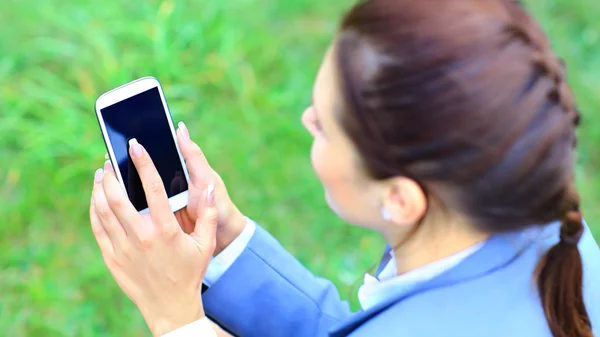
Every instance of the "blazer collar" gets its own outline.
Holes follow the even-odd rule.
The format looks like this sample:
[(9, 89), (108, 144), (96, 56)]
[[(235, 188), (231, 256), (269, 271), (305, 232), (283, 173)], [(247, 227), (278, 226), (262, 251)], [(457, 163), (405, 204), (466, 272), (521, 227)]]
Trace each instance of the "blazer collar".
[[(414, 286), (382, 303), (366, 311), (361, 311), (355, 314), (347, 321), (340, 326), (334, 328), (330, 333), (330, 337), (339, 337), (346, 336), (361, 325), (373, 317), (384, 311), (394, 304), (418, 293), (452, 284), (464, 282), (464, 281), (481, 277), (504, 267), (508, 265), (520, 255), (524, 250), (532, 244), (534, 240), (532, 235), (528, 235), (530, 231), (526, 230), (498, 235), (492, 237), (487, 241), (483, 247), (453, 268), (430, 280)], [(384, 254), (388, 251), (387, 247)]]
[(391, 259), (391, 255), (389, 254), (391, 250), (391, 248), (388, 243), (385, 247), (384, 251), (377, 270), (375, 276), (379, 278), (379, 275), (387, 265), (388, 263)]

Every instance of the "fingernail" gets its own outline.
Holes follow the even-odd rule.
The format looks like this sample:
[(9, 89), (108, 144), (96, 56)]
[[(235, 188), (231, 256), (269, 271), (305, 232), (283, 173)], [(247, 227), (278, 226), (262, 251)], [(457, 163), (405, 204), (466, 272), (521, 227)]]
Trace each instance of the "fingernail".
[(141, 146), (138, 142), (136, 138), (133, 138), (129, 140), (129, 145), (131, 149), (132, 153), (132, 154), (134, 157), (138, 157), (142, 156), (143, 151)]
[(207, 205), (213, 205), (214, 203), (214, 186), (213, 184), (209, 184), (207, 188), (207, 202), (206, 200)]
[(107, 153), (105, 153), (104, 158), (108, 160), (109, 158), (109, 154)]
[(104, 164), (104, 171), (107, 172), (112, 171), (112, 166), (110, 161), (108, 160), (106, 160)]
[(180, 121), (178, 124), (178, 128), (181, 130), (182, 136), (184, 136), (185, 139), (190, 139), (190, 135), (188, 130), (184, 122)]
[(102, 181), (103, 177), (103, 169), (100, 168), (96, 170), (94, 177), (94, 182), (96, 183), (100, 183)]

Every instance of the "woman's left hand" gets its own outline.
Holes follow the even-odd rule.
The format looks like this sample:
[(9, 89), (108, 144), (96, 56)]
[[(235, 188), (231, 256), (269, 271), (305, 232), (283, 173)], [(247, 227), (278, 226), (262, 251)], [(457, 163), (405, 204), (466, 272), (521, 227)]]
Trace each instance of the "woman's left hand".
[(183, 232), (171, 210), (162, 180), (146, 150), (134, 140), (129, 149), (133, 161), (141, 179), (149, 207), (149, 215), (140, 215), (129, 200), (115, 176), (110, 163), (105, 164), (104, 173), (101, 168), (96, 172), (90, 211), (91, 226), (106, 264), (117, 283), (124, 292), (138, 307), (145, 319), (153, 335), (159, 336), (204, 317), (204, 312), (201, 297), (202, 282), (216, 244), (217, 213), (214, 201), (214, 185), (208, 185), (206, 198), (199, 207), (203, 208), (202, 217), (196, 221), (194, 232), (189, 235)]

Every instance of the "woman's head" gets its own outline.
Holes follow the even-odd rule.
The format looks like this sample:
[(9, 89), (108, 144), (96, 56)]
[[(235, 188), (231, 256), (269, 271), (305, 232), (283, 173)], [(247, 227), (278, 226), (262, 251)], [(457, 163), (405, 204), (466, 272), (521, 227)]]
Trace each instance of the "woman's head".
[[(341, 123), (339, 117), (343, 114), (341, 90), (339, 83), (339, 74), (335, 60), (336, 49), (334, 45), (326, 54), (314, 87), (313, 103), (303, 114), (303, 122), (314, 138), (311, 155), (314, 168), (325, 188), (327, 202), (334, 211), (346, 220), (354, 224), (383, 231), (387, 225), (381, 214), (382, 201), (388, 199), (387, 193), (389, 182), (373, 178), (364, 166), (364, 155), (358, 151), (356, 146)], [(412, 180), (399, 176), (391, 180), (401, 181), (404, 186), (402, 191), (414, 209), (412, 216), (405, 214), (403, 221), (408, 225), (415, 223), (424, 215), (427, 203), (419, 185)]]
[[(526, 225), (541, 224), (560, 218), (560, 203), (568, 197), (566, 193), (572, 184), (574, 131), (578, 116), (565, 80), (563, 66), (550, 49), (546, 38), (530, 19), (512, 3), (500, 0), (480, 1), (365, 1), (353, 9), (346, 18), (330, 52), (326, 56), (315, 87), (315, 100), (307, 115), (317, 115), (323, 129), (315, 138), (316, 153), (322, 143), (339, 141), (340, 144), (322, 144), (332, 152), (314, 161), (318, 173), (323, 162), (338, 167), (325, 177), (343, 180), (347, 165), (352, 163), (357, 177), (382, 183), (391, 178), (406, 177), (417, 183), (425, 195), (439, 199), (446, 209), (466, 214), (476, 225), (492, 232), (521, 228)], [(391, 202), (387, 208), (393, 215), (395, 208)], [(385, 206), (385, 200), (380, 200), (379, 207)]]
[[(315, 136), (312, 154), (314, 167), (326, 190), (328, 202), (337, 213), (350, 222), (384, 232), (413, 233), (424, 220), (438, 212), (462, 219), (470, 231), (494, 234), (563, 219), (560, 251), (578, 256), (576, 245), (564, 244), (580, 234), (582, 228), (578, 196), (573, 186), (575, 130), (580, 118), (566, 83), (564, 65), (553, 53), (545, 36), (534, 21), (512, 0), (425, 0), (421, 1), (371, 0), (360, 3), (348, 13), (334, 42), (324, 61), (315, 85), (313, 105), (304, 113), (303, 121)], [(541, 266), (540, 275), (547, 275), (552, 263)], [(540, 291), (556, 284), (540, 284)]]

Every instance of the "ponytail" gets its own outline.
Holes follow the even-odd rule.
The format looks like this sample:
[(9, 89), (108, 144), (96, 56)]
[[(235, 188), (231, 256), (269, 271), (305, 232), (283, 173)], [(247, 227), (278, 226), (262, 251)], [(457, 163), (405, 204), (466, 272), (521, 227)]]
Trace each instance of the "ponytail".
[[(554, 337), (594, 337), (592, 332), (591, 323), (585, 305), (583, 297), (583, 269), (581, 257), (578, 247), (578, 243), (584, 231), (584, 227), (579, 205), (580, 201), (579, 195), (572, 185), (572, 179), (570, 179), (565, 195), (566, 204), (559, 210), (561, 215), (560, 241), (545, 254), (538, 264), (538, 291), (549, 327)], [(568, 117), (573, 127), (571, 131), (573, 148), (576, 144), (575, 128), (580, 124), (580, 115), (575, 105), (574, 100), (565, 78), (565, 64), (553, 54), (547, 39), (543, 37), (543, 33), (519, 5), (519, 1), (509, 1), (505, 2), (508, 13), (514, 20), (512, 30), (532, 45), (534, 50), (533, 57), (539, 70), (545, 74), (554, 81), (554, 86), (550, 93), (548, 98), (559, 104)]]
[(583, 267), (580, 253), (577, 245), (582, 235), (584, 228), (582, 217), (579, 207), (579, 198), (575, 191), (569, 206), (564, 213), (560, 230), (560, 241), (547, 252), (538, 265), (538, 289), (542, 304), (553, 337), (593, 337), (591, 323), (584, 303), (582, 286), (583, 280)]

